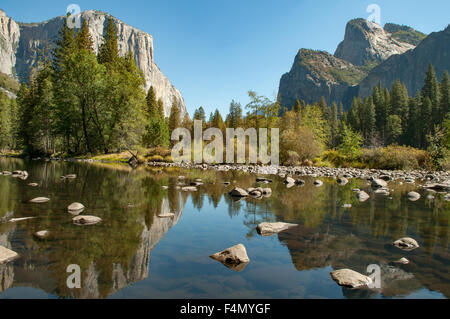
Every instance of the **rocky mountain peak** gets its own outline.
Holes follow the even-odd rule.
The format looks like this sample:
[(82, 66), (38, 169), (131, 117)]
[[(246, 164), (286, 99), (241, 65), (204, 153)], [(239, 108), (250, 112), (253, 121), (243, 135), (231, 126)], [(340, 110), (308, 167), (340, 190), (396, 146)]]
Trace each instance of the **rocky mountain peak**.
[(397, 54), (402, 54), (409, 50), (415, 48), (415, 45), (401, 41), (395, 38), (388, 32), (375, 22), (359, 18), (348, 22), (346, 27), (344, 39), (338, 46), (334, 56), (350, 62), (355, 65), (364, 65), (372, 63), (376, 64), (384, 61), (391, 56)]

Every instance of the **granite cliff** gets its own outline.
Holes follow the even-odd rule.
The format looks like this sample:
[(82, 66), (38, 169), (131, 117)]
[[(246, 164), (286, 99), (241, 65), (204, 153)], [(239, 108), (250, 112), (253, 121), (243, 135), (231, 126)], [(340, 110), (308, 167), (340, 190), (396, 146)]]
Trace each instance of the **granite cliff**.
[[(40, 23), (17, 23), (0, 10), (0, 72), (16, 77), (22, 81), (27, 80), (31, 69), (37, 65), (40, 55), (49, 53), (58, 37), (58, 33), (65, 20), (64, 16), (57, 17)], [(169, 116), (173, 97), (175, 97), (181, 109), (181, 115), (184, 116), (186, 109), (182, 95), (171, 83), (167, 77), (162, 73), (154, 59), (153, 39), (151, 35), (133, 27), (116, 18), (112, 17), (118, 31), (119, 41), (119, 54), (124, 55), (129, 51), (133, 52), (135, 61), (144, 74), (146, 82), (145, 89), (148, 90), (150, 86), (154, 87), (157, 97), (163, 99), (166, 116)], [(103, 39), (103, 32), (109, 15), (103, 12), (92, 10), (81, 12), (81, 21), (86, 20), (94, 43), (94, 49), (97, 53)]]
[[(291, 70), (281, 77), (279, 88), (280, 103), (284, 106), (291, 107), (296, 99), (311, 103), (318, 102), (323, 95), (328, 104), (335, 102), (342, 102), (345, 108), (349, 107), (354, 96), (359, 94), (366, 95), (378, 82), (387, 68), (394, 67), (387, 62), (396, 60), (414, 53), (417, 44), (421, 47), (428, 47), (429, 41), (423, 40), (426, 35), (409, 27), (389, 23), (383, 28), (377, 24), (363, 19), (354, 19), (347, 23), (344, 39), (338, 46), (334, 56), (326, 52), (306, 49), (301, 49), (296, 56)], [(422, 81), (425, 73), (418, 69), (417, 86)], [(446, 53), (440, 48), (433, 54), (441, 56)], [(379, 77), (374, 75), (379, 68), (383, 69)], [(395, 80), (387, 79), (383, 83), (391, 84)], [(399, 70), (389, 73), (394, 77)], [(400, 68), (407, 68), (404, 62)], [(422, 56), (423, 61), (428, 60)], [(426, 66), (430, 62), (424, 62)], [(365, 80), (367, 76), (371, 80)], [(436, 69), (440, 70), (439, 64)]]

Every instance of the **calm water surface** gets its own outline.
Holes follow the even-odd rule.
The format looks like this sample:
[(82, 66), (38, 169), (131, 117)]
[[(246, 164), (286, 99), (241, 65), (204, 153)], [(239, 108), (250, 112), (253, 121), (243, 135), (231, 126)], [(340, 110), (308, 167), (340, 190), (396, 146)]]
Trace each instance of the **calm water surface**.
[[(312, 179), (306, 177), (306, 186), (287, 189), (281, 178), (272, 175), (273, 183), (263, 186), (273, 188), (271, 198), (235, 201), (226, 194), (236, 185), (242, 187), (259, 186), (253, 175), (240, 172), (186, 171), (175, 169), (140, 168), (136, 170), (123, 166), (59, 162), (28, 162), (16, 159), (0, 158), (0, 171), (27, 170), (30, 177), (26, 180), (0, 175), (0, 219), (36, 216), (38, 218), (16, 223), (0, 223), (0, 244), (19, 253), (21, 258), (0, 267), (0, 298), (448, 298), (450, 294), (450, 256), (449, 252), (450, 204), (443, 200), (442, 194), (435, 194), (435, 200), (426, 199), (427, 193), (417, 186), (392, 182), (388, 185), (393, 191), (390, 198), (372, 193), (366, 181), (354, 180), (342, 187), (331, 179), (323, 178), (324, 186), (314, 188)], [(331, 278), (329, 273), (335, 269), (350, 268), (364, 274), (369, 264), (378, 264), (382, 271), (382, 287), (378, 290), (352, 290), (339, 287)], [(244, 243), (251, 261), (241, 273), (231, 270), (207, 256), (239, 243)], [(82, 203), (87, 207), (83, 214), (99, 216), (104, 220), (100, 224), (80, 227), (73, 224), (66, 207), (74, 201)], [(262, 221), (282, 221), (300, 224), (275, 236), (263, 237), (257, 234), (255, 228)], [(81, 289), (68, 289), (66, 267), (76, 263), (82, 270)], [(176, 190), (179, 175), (185, 175), (187, 182), (200, 177), (204, 183), (195, 194)], [(414, 237), (422, 247), (410, 252), (405, 252), (391, 245), (393, 241), (404, 236)], [(359, 203), (351, 188), (365, 189), (372, 196), (367, 202)], [(418, 202), (409, 202), (405, 193), (414, 189), (423, 195)], [(40, 240), (32, 235), (39, 230), (51, 230), (52, 238)], [(50, 197), (50, 203), (32, 204), (28, 200), (39, 196)], [(412, 262), (407, 265), (392, 264), (403, 256)], [(159, 213), (176, 213), (174, 218), (158, 218)], [(75, 180), (59, 178), (68, 174), (78, 174)], [(342, 208), (342, 204), (353, 204), (351, 209)], [(32, 182), (39, 183), (39, 187), (27, 186)], [(224, 186), (223, 181), (230, 181), (232, 185)]]

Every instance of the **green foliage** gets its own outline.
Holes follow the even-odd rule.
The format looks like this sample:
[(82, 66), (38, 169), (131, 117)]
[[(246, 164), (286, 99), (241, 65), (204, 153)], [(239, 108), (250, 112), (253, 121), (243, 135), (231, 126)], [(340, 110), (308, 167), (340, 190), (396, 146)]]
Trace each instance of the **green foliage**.
[(117, 44), (117, 33), (110, 18), (107, 26), (105, 40), (98, 58), (92, 50), (92, 40), (85, 20), (82, 29), (75, 35), (64, 23), (60, 32), (60, 37), (53, 52), (52, 64), (46, 63), (32, 73), (29, 86), (23, 86), (18, 94), (19, 116), (20, 129), (18, 133), (22, 147), (28, 154), (50, 154), (64, 151), (70, 154), (78, 154), (119, 151), (136, 147), (142, 144), (142, 137), (144, 133), (146, 102), (143, 87), (145, 81), (142, 73), (137, 67), (130, 52), (124, 57), (117, 56), (118, 48), (114, 49)]
[(17, 94), (20, 88), (20, 83), (9, 76), (1, 72), (0, 73), (0, 87), (6, 89), (6, 90), (11, 92)]
[(433, 134), (429, 134), (426, 136), (429, 145), (428, 150), (432, 163), (435, 169), (442, 169), (442, 164), (448, 154), (448, 141), (445, 140), (448, 133), (444, 132), (440, 127), (436, 127)]
[(363, 139), (360, 133), (354, 132), (351, 128), (344, 124), (342, 128), (342, 141), (338, 148), (338, 149), (342, 154), (350, 159), (354, 159), (355, 157), (359, 155)]
[(399, 25), (391, 23), (386, 23), (384, 27), (385, 31), (391, 33), (393, 38), (399, 41), (411, 44), (417, 46), (426, 36), (427, 35), (423, 33), (413, 29), (410, 27), (403, 25)]
[(417, 169), (426, 167), (428, 158), (428, 153), (425, 151), (410, 147), (391, 145), (391, 146), (372, 149), (362, 149), (360, 158), (359, 159), (366, 167), (371, 168), (385, 169), (396, 170), (396, 169), (407, 170)]

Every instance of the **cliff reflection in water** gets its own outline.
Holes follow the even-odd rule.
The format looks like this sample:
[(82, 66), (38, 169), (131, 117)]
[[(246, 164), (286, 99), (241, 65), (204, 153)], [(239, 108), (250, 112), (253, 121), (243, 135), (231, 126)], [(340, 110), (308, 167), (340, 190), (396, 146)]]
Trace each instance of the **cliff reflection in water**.
[[(216, 285), (213, 290), (208, 283), (217, 279), (233, 293), (242, 292), (244, 297), (261, 296), (272, 297), (294, 295), (299, 291), (315, 291), (310, 296), (360, 298), (412, 296), (424, 290), (450, 298), (450, 256), (449, 252), (450, 206), (439, 193), (434, 200), (427, 200), (424, 191), (421, 201), (409, 202), (405, 193), (418, 188), (413, 185), (390, 183), (391, 198), (371, 193), (367, 181), (353, 180), (341, 187), (333, 179), (324, 179), (323, 187), (314, 187), (312, 178), (305, 177), (306, 185), (287, 189), (280, 177), (272, 176), (273, 182), (265, 186), (273, 190), (271, 198), (235, 200), (226, 194), (236, 185), (243, 188), (258, 186), (253, 175), (237, 171), (226, 172), (148, 168), (131, 169), (126, 166), (118, 166), (64, 162), (29, 162), (0, 158), (0, 170), (26, 169), (30, 176), (27, 182), (0, 175), (0, 219), (34, 216), (39, 218), (19, 223), (0, 223), (0, 244), (19, 253), (21, 258), (0, 267), (0, 295), (18, 287), (33, 287), (60, 298), (105, 298), (112, 295), (126, 297), (183, 296), (189, 298), (222, 296)], [(383, 287), (377, 291), (340, 289), (330, 278), (329, 269), (349, 268), (364, 274), (369, 264), (381, 265)], [(238, 240), (247, 247), (251, 261), (244, 271), (238, 274), (230, 274), (226, 268), (209, 259), (208, 254), (225, 248)], [(104, 222), (93, 226), (80, 227), (73, 225), (66, 206), (75, 201), (82, 202), (87, 208), (83, 214), (99, 216)], [(270, 238), (263, 238), (256, 233), (255, 226), (264, 221), (283, 221), (300, 225)], [(68, 289), (66, 267), (71, 264), (78, 264), (82, 271), (82, 289)], [(406, 253), (391, 245), (394, 240), (407, 235), (418, 240), (421, 248)], [(278, 277), (282, 272), (290, 275), (289, 280), (301, 286), (289, 293), (283, 288), (275, 289), (269, 279)], [(204, 184), (195, 192), (184, 192), (179, 189), (179, 175), (186, 175), (186, 184), (200, 177)], [(357, 201), (353, 188), (365, 189), (372, 198), (363, 204)], [(38, 241), (32, 234), (43, 229), (51, 230), (52, 238)], [(152, 263), (151, 251), (165, 238), (164, 249)], [(30, 198), (48, 196), (52, 201), (39, 205), (27, 203)], [(313, 277), (314, 287), (309, 286), (301, 274), (306, 272)], [(393, 262), (405, 256), (412, 262), (404, 266)], [(162, 213), (175, 213), (174, 218), (159, 218)], [(74, 180), (59, 178), (68, 174), (78, 174)], [(37, 189), (26, 185), (31, 182), (39, 182)], [(343, 204), (353, 204), (351, 209), (342, 208)], [(144, 282), (140, 287), (132, 287), (134, 283)], [(273, 257), (287, 259), (280, 262)], [(179, 223), (184, 209), (183, 222)]]
[[(4, 178), (0, 180), (2, 195), (0, 218), (5, 217), (13, 212), (14, 217), (39, 216), (39, 219), (16, 223), (0, 223), (0, 244), (19, 253), (21, 257), (14, 262), (0, 266), (0, 293), (12, 287), (33, 287), (63, 298), (104, 298), (133, 283), (143, 280), (149, 276), (149, 260), (150, 252), (164, 236), (180, 219), (186, 197), (173, 187), (166, 191), (161, 188), (160, 182), (168, 182), (168, 176), (155, 179), (149, 174), (137, 174), (126, 167), (115, 168), (112, 175), (109, 167), (52, 163), (43, 165), (34, 165), (26, 168), (34, 180), (39, 180), (41, 185), (40, 190), (31, 189), (26, 183), (12, 183)], [(74, 226), (71, 221), (72, 216), (65, 209), (72, 201), (82, 201), (87, 208), (83, 213), (100, 216), (104, 220), (100, 225), (82, 227)], [(81, 267), (82, 275), (81, 289), (68, 289), (66, 283), (67, 278), (70, 274), (65, 271), (69, 264), (76, 264)], [(48, 205), (42, 206), (30, 205), (27, 201), (39, 193), (52, 198)], [(33, 233), (43, 229), (51, 229), (52, 237), (47, 240), (40, 240), (34, 237)], [(70, 172), (78, 175), (76, 180), (63, 180), (59, 177)], [(175, 213), (173, 218), (160, 218), (156, 216), (166, 213)], [(18, 194), (28, 194), (18, 201)], [(19, 166), (14, 162), (15, 170)]]

